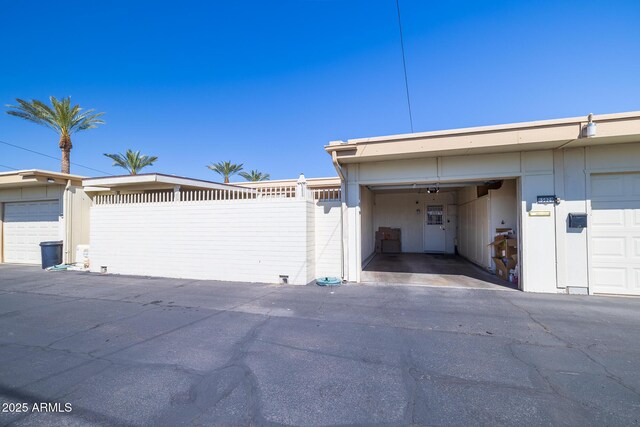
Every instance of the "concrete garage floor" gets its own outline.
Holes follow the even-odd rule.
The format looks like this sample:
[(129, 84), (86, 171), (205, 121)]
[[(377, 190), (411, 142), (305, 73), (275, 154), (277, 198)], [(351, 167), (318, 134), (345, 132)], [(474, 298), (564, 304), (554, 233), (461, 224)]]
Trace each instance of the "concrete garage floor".
[(46, 273), (36, 268), (1, 265), (0, 270), (0, 402), (71, 402), (72, 413), (0, 414), (0, 424), (31, 425), (390, 425), (637, 425), (640, 421), (640, 299), (533, 294), (452, 288), (351, 285), (328, 289), (315, 286), (287, 286), (99, 275), (69, 272)]
[(405, 284), (481, 289), (510, 290), (517, 288), (517, 286), (502, 280), (461, 257), (454, 255), (415, 253), (403, 253), (399, 254), (376, 254), (372, 260), (366, 265), (362, 272), (361, 281), (369, 283), (379, 283), (388, 285)]

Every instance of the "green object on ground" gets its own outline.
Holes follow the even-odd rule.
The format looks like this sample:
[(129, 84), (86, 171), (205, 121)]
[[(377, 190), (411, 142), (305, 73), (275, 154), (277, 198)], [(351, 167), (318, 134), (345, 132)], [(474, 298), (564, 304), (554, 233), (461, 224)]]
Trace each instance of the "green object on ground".
[(342, 283), (341, 279), (334, 277), (321, 277), (323, 278), (319, 278), (316, 280), (316, 284), (320, 286), (337, 286), (341, 284)]

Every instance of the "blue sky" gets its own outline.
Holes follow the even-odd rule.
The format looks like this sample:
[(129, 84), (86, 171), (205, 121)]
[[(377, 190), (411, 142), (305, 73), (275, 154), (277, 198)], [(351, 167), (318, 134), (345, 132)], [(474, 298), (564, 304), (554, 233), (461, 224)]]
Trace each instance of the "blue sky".
[[(215, 180), (219, 179), (204, 166), (211, 161), (230, 160), (271, 174), (272, 178), (336, 175), (323, 146), (331, 140), (409, 132), (395, 0), (332, 0), (192, 1), (18, 1), (0, 0), (0, 24), (4, 35), (0, 56), (0, 105), (13, 103), (15, 98), (40, 99), (68, 96), (83, 106), (106, 112), (106, 126), (75, 135), (71, 161), (112, 173), (120, 173), (102, 153), (137, 149), (160, 157), (151, 171)], [(423, 1), (400, 0), (415, 131), (422, 131), (635, 110), (640, 110), (640, 2), (634, 1)], [(59, 157), (56, 135), (52, 132), (1, 113), (0, 140)], [(11, 167), (59, 170), (59, 162), (0, 144), (0, 164)], [(72, 165), (72, 173), (96, 175), (91, 171)]]

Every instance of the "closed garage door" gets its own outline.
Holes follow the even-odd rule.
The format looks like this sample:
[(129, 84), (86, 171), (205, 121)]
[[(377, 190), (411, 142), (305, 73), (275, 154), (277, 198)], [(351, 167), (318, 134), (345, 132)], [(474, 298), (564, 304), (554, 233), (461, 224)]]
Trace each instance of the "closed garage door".
[(3, 231), (4, 261), (8, 263), (19, 263), (36, 264), (40, 262), (40, 250), (39, 243), (43, 241), (60, 240), (58, 222), (59, 210), (59, 201), (4, 203)]
[(628, 173), (624, 174), (613, 174), (591, 175), (591, 201), (590, 248), (591, 262), (590, 289), (591, 293), (601, 293), (635, 295), (640, 295), (640, 173)]

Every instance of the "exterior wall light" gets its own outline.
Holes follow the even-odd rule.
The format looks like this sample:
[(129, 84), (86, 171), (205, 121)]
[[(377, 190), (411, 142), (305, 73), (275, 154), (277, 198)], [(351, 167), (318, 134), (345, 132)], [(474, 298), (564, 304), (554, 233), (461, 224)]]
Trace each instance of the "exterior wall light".
[(593, 122), (593, 114), (589, 114), (588, 117), (588, 123), (586, 126), (586, 137), (589, 138), (596, 136), (597, 131), (597, 127), (596, 123)]

